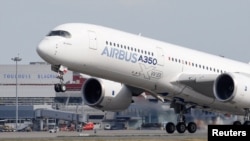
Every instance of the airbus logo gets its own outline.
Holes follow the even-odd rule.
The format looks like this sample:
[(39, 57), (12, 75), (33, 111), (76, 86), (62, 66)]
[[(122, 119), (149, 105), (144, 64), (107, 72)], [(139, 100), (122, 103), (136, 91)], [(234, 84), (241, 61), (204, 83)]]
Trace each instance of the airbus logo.
[(110, 49), (107, 47), (105, 47), (101, 54), (102, 55), (107, 55), (105, 56), (117, 59), (122, 60), (129, 62), (136, 63), (137, 61), (137, 53), (128, 52), (120, 49), (114, 48), (111, 47)]
[(105, 55), (105, 56), (117, 59), (127, 61), (125, 62), (129, 62), (136, 63), (137, 61), (139, 62), (143, 62), (141, 63), (156, 65), (157, 63), (157, 59), (150, 56), (144, 55), (138, 55), (138, 54), (134, 52), (130, 52), (120, 49), (110, 47), (110, 48), (106, 46), (103, 50), (101, 54), (101, 55)]

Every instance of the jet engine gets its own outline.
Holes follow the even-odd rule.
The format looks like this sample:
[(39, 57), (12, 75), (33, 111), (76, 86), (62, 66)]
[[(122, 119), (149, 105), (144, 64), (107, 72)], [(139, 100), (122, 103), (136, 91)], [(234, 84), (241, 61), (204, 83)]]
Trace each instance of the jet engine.
[(213, 88), (214, 94), (217, 100), (223, 102), (231, 102), (232, 104), (237, 103), (237, 105), (241, 105), (244, 109), (244, 107), (249, 107), (250, 105), (250, 77), (247, 76), (247, 75), (240, 73), (225, 73), (218, 76), (214, 83), (214, 87)]
[(121, 111), (127, 109), (130, 104), (131, 104), (132, 100), (132, 95), (131, 91), (127, 88), (127, 86), (120, 83), (115, 82), (103, 79), (92, 78), (88, 78), (90, 79), (86, 80), (82, 87), (81, 94), (82, 92), (83, 100), (86, 105), (93, 107), (100, 110), (109, 111)]

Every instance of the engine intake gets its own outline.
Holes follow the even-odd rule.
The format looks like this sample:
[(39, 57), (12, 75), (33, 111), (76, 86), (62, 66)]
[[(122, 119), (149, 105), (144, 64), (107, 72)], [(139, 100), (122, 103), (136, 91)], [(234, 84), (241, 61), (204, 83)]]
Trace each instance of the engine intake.
[(245, 108), (250, 107), (250, 83), (250, 78), (247, 74), (239, 73), (225, 73), (218, 76), (214, 83), (213, 92), (214, 90), (214, 95), (218, 101), (225, 102), (229, 102), (232, 104), (236, 104), (237, 107), (240, 107)]
[(132, 94), (129, 88), (126, 86), (119, 83), (103, 79), (92, 78), (88, 78), (83, 85), (82, 90), (83, 101), (84, 101), (86, 105), (88, 105), (97, 109), (111, 111), (121, 111), (127, 109), (130, 104), (131, 104), (132, 100)]
[(228, 101), (232, 99), (235, 94), (234, 89), (235, 91), (235, 83), (232, 77), (228, 74), (223, 74), (221, 75), (216, 79), (214, 89), (215, 87), (214, 91), (215, 97), (220, 101)]
[(88, 105), (95, 105), (99, 104), (102, 99), (104, 94), (102, 90), (103, 90), (101, 83), (99, 83), (99, 81), (95, 79), (89, 79), (84, 85), (83, 94), (84, 92), (84, 97)]

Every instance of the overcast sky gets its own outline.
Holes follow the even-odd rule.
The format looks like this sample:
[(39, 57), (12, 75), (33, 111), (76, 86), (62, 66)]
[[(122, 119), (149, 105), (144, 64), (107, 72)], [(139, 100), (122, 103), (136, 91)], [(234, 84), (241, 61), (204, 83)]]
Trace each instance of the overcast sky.
[(58, 25), (69, 22), (78, 22), (98, 24), (137, 34), (140, 33), (144, 36), (206, 52), (245, 62), (250, 62), (250, 0), (159, 0), (0, 0), (0, 64), (15, 64), (11, 59), (19, 54), (22, 59), (21, 64), (28, 64), (29, 62), (44, 61), (36, 54), (36, 48), (41, 39), (53, 28)]

